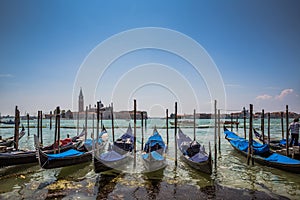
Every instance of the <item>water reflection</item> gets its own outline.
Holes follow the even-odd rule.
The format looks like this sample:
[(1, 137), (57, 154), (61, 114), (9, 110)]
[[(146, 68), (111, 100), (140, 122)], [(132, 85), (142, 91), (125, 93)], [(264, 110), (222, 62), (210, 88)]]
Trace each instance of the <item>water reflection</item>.
[(146, 180), (145, 185), (145, 187), (147, 191), (147, 195), (149, 199), (156, 199), (160, 192), (160, 185), (162, 181), (164, 174), (164, 169), (153, 172), (145, 173), (144, 174), (144, 180)]
[(118, 181), (116, 180), (119, 179), (120, 179), (124, 177), (124, 174), (118, 174), (111, 170), (112, 171), (107, 171), (103, 173), (99, 174), (98, 178), (97, 176), (95, 187), (98, 188), (98, 191), (96, 199), (98, 200), (107, 199), (108, 199), (108, 195), (113, 192)]
[(30, 181), (30, 176), (39, 169), (39, 166), (38, 166), (34, 164), (25, 164), (27, 165), (19, 166), (11, 166), (0, 169), (0, 193), (8, 192), (12, 190), (13, 189), (20, 188), (26, 183)]
[(147, 193), (148, 198), (151, 199), (156, 199), (158, 196), (160, 192), (160, 187), (162, 186), (160, 186), (162, 179), (158, 180), (160, 179), (151, 179), (153, 180), (148, 180), (145, 187), (146, 187)]
[(82, 163), (77, 165), (64, 167), (60, 168), (60, 170), (57, 176), (58, 181), (59, 180), (64, 179), (70, 181), (74, 181), (83, 179), (86, 174), (90, 171), (93, 170), (91, 163), (87, 162), (86, 163)]
[(25, 174), (33, 172), (36, 170), (40, 169), (40, 168), (37, 164), (33, 163), (29, 163), (31, 164), (20, 165), (10, 166), (2, 168), (0, 168), (0, 180), (6, 178), (11, 177), (9, 176), (14, 176), (18, 174)]

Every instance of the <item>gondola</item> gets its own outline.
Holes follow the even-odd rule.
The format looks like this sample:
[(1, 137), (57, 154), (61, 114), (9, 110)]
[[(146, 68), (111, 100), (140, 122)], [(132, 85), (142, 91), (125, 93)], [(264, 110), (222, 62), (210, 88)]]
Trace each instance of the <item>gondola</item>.
[(85, 135), (85, 129), (77, 136), (73, 136), (75, 137), (69, 138), (67, 135), (67, 138), (57, 141), (56, 142), (52, 144), (47, 146), (43, 146), (39, 141), (39, 139), (35, 134), (34, 137), (34, 143), (36, 150), (39, 148), (43, 151), (47, 153), (52, 153), (55, 151), (53, 150), (58, 150), (63, 151), (71, 149), (75, 149), (80, 146), (83, 142), (83, 141), (79, 139)]
[(73, 142), (71, 138), (66, 138), (62, 140), (60, 140), (60, 144), (58, 147), (58, 142), (55, 143), (47, 146), (43, 147), (40, 143), (37, 136), (35, 135), (34, 136), (35, 147), (37, 151), (39, 149), (45, 153), (49, 154), (53, 154), (54, 152), (58, 152), (58, 151), (62, 152), (66, 151), (70, 149), (77, 149), (77, 147), (83, 142), (81, 141), (77, 141)]
[(184, 134), (180, 128), (177, 137), (177, 143), (178, 147), (182, 154), (182, 158), (184, 162), (185, 162), (190, 166), (197, 170), (205, 173), (210, 174), (212, 173), (212, 162), (211, 153), (207, 154), (205, 150), (203, 145), (200, 145), (197, 141), (193, 141), (191, 138)]
[[(8, 148), (5, 152), (1, 153), (0, 154), (0, 167), (10, 166), (15, 165), (26, 164), (33, 163), (37, 163), (38, 161), (36, 157), (36, 150), (23, 150), (17, 149), (19, 150)], [(56, 146), (54, 145), (50, 145), (45, 147), (41, 147), (40, 143), (37, 141), (39, 141), (36, 135), (34, 135), (34, 137), (36, 149), (38, 149), (38, 148), (46, 154), (53, 154), (55, 150), (59, 151), (54, 148)], [(78, 143), (71, 142), (64, 145), (60, 145), (60, 152), (63, 152), (72, 149), (76, 149)]]
[(167, 146), (158, 132), (156, 128), (154, 128), (153, 135), (149, 137), (145, 145), (144, 149), (142, 153), (142, 158), (143, 164), (145, 168), (145, 172), (151, 172), (158, 171), (164, 169), (167, 165), (166, 160), (166, 156)]
[[(42, 151), (42, 149), (38, 147), (37, 151), (37, 155), (40, 166), (45, 169), (49, 169), (68, 166), (89, 162), (93, 159), (92, 158), (93, 151), (86, 148), (86, 147), (83, 142), (83, 144), (78, 147), (76, 148), (78, 149), (71, 149), (60, 153), (54, 154), (50, 154)], [(105, 128), (103, 129), (100, 135), (103, 137), (103, 136), (106, 132)], [(100, 143), (100, 141), (97, 142)]]
[[(0, 139), (0, 146), (4, 146), (9, 147), (13, 146), (14, 142), (14, 137), (8, 137), (10, 138)], [(20, 133), (19, 134), (19, 141), (25, 134), (25, 130), (23, 126), (22, 125), (22, 129)]]
[[(269, 145), (271, 149), (276, 150), (281, 150), (286, 148), (286, 139), (270, 139), (270, 143)], [(263, 142), (262, 133), (261, 135), (256, 129), (252, 129), (254, 130), (254, 134), (257, 139), (262, 142)], [(264, 142), (267, 143), (268, 143), (268, 140), (265, 135), (264, 140)], [(300, 144), (299, 145), (300, 147)]]
[(20, 150), (12, 150), (4, 153), (0, 153), (0, 167), (10, 166), (15, 165), (24, 164), (35, 163), (37, 162), (36, 155), (36, 151)]
[[(7, 148), (3, 148), (3, 152), (0, 153), (0, 167), (10, 166), (13, 165), (24, 164), (33, 163), (37, 162), (36, 155), (36, 151), (25, 150), (15, 149), (11, 147), (5, 147)], [(26, 134), (25, 133), (24, 126), (19, 134), (21, 137)]]
[[(86, 129), (84, 127), (84, 129), (80, 135), (83, 135), (81, 136), (77, 136), (78, 138), (76, 140), (72, 139), (72, 141), (82, 141), (82, 145), (79, 146), (80, 151), (81, 150), (92, 151), (95, 144), (93, 144), (93, 139), (89, 138), (91, 139), (84, 139), (84, 137)], [(102, 130), (99, 135), (100, 136), (98, 142), (100, 144), (104, 141), (103, 138), (107, 136), (105, 127), (103, 126)]]
[[(290, 158), (286, 156), (276, 153), (270, 150), (267, 144), (261, 144), (255, 141), (253, 141), (253, 157), (254, 161), (262, 165), (272, 167), (286, 171), (296, 173), (300, 173), (300, 161), (295, 159)], [(247, 157), (248, 151), (248, 140), (245, 139), (241, 137), (230, 131), (224, 126), (224, 129), (225, 139), (227, 139), (234, 149), (242, 155), (246, 157)]]
[[(276, 152), (277, 153), (284, 155), (286, 155), (286, 139), (271, 139), (269, 145), (270, 149)], [(293, 146), (293, 151), (295, 152), (291, 152), (290, 156), (294, 158), (295, 159), (300, 160), (300, 156), (299, 151), (300, 144), (297, 146)], [(259, 141), (263, 142), (262, 136), (259, 132), (254, 129), (253, 128), (255, 136)], [(268, 144), (268, 140), (265, 136), (264, 139), (264, 143)], [(298, 147), (298, 151), (297, 149)], [(290, 143), (290, 140), (289, 141)]]
[(98, 150), (95, 152), (94, 159), (94, 171), (97, 173), (105, 171), (112, 169), (114, 169), (117, 171), (124, 171), (129, 163), (133, 160), (134, 137), (133, 137), (132, 133), (132, 129), (130, 125), (129, 126), (126, 132), (118, 139), (112, 144), (114, 145), (110, 145), (107, 152), (103, 152), (103, 149)]
[(75, 149), (71, 149), (61, 153), (53, 154), (48, 154), (44, 152), (39, 148), (38, 149), (38, 158), (40, 166), (45, 169), (49, 169), (61, 167), (69, 166), (82, 163), (91, 161), (92, 159), (92, 151), (87, 152), (81, 151), (79, 151)]
[[(38, 161), (36, 157), (36, 150), (9, 150), (3, 153), (0, 153), (0, 167), (10, 166), (15, 165), (25, 164), (32, 163), (37, 163)], [(74, 149), (74, 146), (69, 144), (60, 148), (60, 152), (63, 152), (72, 149)], [(52, 150), (43, 150), (43, 152), (49, 154), (53, 154), (54, 152), (53, 148)]]

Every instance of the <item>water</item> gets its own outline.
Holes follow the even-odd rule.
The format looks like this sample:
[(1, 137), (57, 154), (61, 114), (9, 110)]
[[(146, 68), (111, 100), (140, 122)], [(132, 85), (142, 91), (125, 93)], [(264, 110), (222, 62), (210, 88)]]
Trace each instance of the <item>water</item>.
[[(98, 199), (221, 199), (282, 199), (286, 198), (293, 199), (299, 199), (300, 191), (300, 175), (262, 166), (258, 164), (247, 166), (245, 158), (236, 153), (224, 137), (221, 130), (221, 152), (217, 158), (217, 168), (212, 175), (207, 175), (192, 169), (179, 159), (177, 168), (174, 163), (174, 129), (169, 129), (169, 149), (167, 159), (168, 165), (162, 174), (153, 174), (149, 177), (139, 172), (143, 169), (141, 162), (137, 159), (137, 169), (134, 173), (117, 174), (111, 170), (100, 175), (93, 172), (93, 163), (88, 163), (75, 166), (47, 170), (41, 169), (36, 163), (22, 166), (12, 166), (0, 169), (0, 199)], [(210, 142), (212, 151), (214, 146), (214, 128), (200, 128), (196, 130), (197, 140), (204, 144), (208, 152), (208, 142)], [(152, 132), (155, 124), (166, 141), (165, 119), (152, 119), (147, 121), (147, 129), (145, 133), (145, 140)], [(66, 128), (61, 128), (61, 137), (65, 138), (68, 133), (71, 137), (77, 134), (76, 126), (77, 122), (72, 120), (61, 120), (61, 126)], [(53, 143), (54, 137), (54, 128), (49, 130), (49, 120), (43, 120), (43, 133), (44, 145)], [(30, 137), (25, 136), (20, 141), (20, 149), (34, 149), (33, 142), (33, 135), (37, 132), (37, 128), (30, 128)], [(115, 139), (125, 132), (130, 121), (122, 120), (115, 120)], [(271, 119), (271, 136), (281, 138), (281, 129), (280, 120)], [(3, 128), (11, 125), (1, 125), (0, 132), (3, 138), (12, 136), (14, 128)], [(137, 121), (137, 150), (141, 150), (141, 136), (140, 121)], [(183, 132), (192, 137), (194, 128), (182, 128)], [(111, 122), (104, 119), (103, 123), (106, 127), (110, 135), (111, 132)], [(197, 120), (197, 125), (209, 125), (211, 120)], [(260, 128), (260, 120), (254, 120), (254, 127)], [(90, 135), (92, 132), (92, 120), (88, 124)], [(34, 127), (37, 120), (32, 120), (29, 125)], [(240, 135), (244, 134), (241, 126), (238, 131)], [(27, 121), (20, 122), (26, 127)], [(80, 127), (85, 123), (81, 120)], [(137, 158), (141, 157), (138, 152)]]

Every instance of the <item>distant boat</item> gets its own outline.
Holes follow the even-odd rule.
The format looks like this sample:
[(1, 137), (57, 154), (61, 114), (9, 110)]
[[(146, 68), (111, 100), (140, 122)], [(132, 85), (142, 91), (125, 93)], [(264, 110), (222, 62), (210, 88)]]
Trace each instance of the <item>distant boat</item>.
[(224, 121), (223, 124), (226, 125), (232, 124), (233, 125), (237, 125), (240, 123), (237, 121)]
[[(182, 121), (177, 121), (177, 125), (182, 127), (185, 126), (194, 126), (194, 121), (188, 120), (180, 120)], [(170, 121), (171, 126), (172, 125), (175, 125), (175, 122)], [(197, 127), (197, 124), (196, 125)]]
[[(300, 173), (300, 161), (295, 159), (290, 158), (286, 156), (276, 153), (270, 150), (267, 144), (261, 144), (253, 140), (253, 148), (254, 152), (253, 157), (254, 161), (263, 165), (276, 168), (290, 172), (296, 173)], [(248, 151), (248, 147), (249, 141), (241, 137), (230, 131), (224, 126), (224, 129), (225, 139), (227, 139), (234, 149), (242, 155), (246, 157), (247, 157)]]
[(144, 150), (142, 154), (142, 158), (144, 166), (146, 170), (145, 172), (151, 172), (158, 171), (163, 169), (167, 166), (166, 159), (166, 155), (167, 147), (161, 136), (158, 132), (156, 128), (154, 128), (153, 135), (149, 137), (145, 145)]
[(13, 124), (14, 126), (15, 122), (14, 121), (10, 119), (11, 120), (5, 121), (0, 121), (0, 123), (5, 124)]
[(177, 137), (177, 144), (180, 151), (181, 151), (183, 160), (189, 165), (195, 169), (205, 173), (210, 174), (212, 173), (212, 162), (211, 153), (207, 154), (205, 150), (203, 145), (200, 145), (197, 141), (193, 141), (191, 138), (184, 134), (180, 128)]
[(133, 159), (134, 138), (132, 134), (132, 129), (129, 123), (129, 126), (126, 132), (109, 147), (107, 152), (102, 152), (103, 150), (99, 151), (99, 150), (95, 153), (94, 160), (94, 171), (97, 173), (112, 169), (116, 169), (118, 171), (122, 171), (126, 168), (128, 163), (130, 163)]
[[(11, 137), (3, 139), (1, 137), (0, 142), (0, 146), (4, 146), (9, 147), (13, 146), (14, 142), (14, 136)], [(19, 134), (19, 141), (25, 134), (25, 130), (23, 126), (22, 125), (22, 129), (20, 133)]]

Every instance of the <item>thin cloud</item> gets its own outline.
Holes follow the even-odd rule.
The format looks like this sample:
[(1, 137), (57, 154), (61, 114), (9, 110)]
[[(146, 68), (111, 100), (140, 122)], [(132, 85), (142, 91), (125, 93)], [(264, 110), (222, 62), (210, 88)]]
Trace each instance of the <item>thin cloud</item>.
[(281, 91), (280, 95), (276, 96), (275, 99), (279, 99), (280, 100), (284, 98), (286, 96), (292, 93), (293, 93), (293, 89), (285, 89)]
[(0, 74), (0, 78), (10, 78), (14, 76), (11, 74)]
[(237, 88), (242, 88), (242, 85), (236, 84), (225, 84), (226, 87)]
[(272, 99), (272, 96), (271, 96), (267, 94), (262, 94), (264, 95), (260, 95), (256, 97), (256, 100), (267, 100)]

